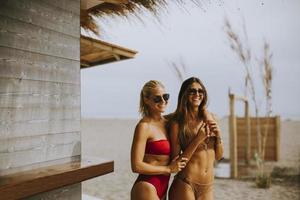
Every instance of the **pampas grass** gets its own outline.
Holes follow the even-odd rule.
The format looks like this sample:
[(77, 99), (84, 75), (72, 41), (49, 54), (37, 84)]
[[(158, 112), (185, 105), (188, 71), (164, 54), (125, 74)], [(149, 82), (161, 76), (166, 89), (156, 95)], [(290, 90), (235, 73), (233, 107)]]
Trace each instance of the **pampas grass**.
[(181, 57), (180, 57), (178, 62), (174, 61), (167, 62), (168, 66), (173, 70), (176, 76), (180, 83), (182, 83), (187, 77), (188, 67), (183, 58)]
[[(264, 93), (266, 106), (266, 112), (267, 122), (263, 134), (261, 132), (259, 118), (258, 119), (259, 112), (254, 81), (253, 67), (251, 57), (251, 51), (248, 44), (242, 42), (239, 36), (233, 29), (228, 19), (225, 19), (225, 30), (230, 43), (230, 47), (237, 56), (242, 63), (244, 67), (246, 72), (245, 79), (245, 96), (247, 96), (247, 90), (250, 94), (255, 107), (256, 122), (257, 132), (257, 137), (258, 149), (255, 154), (255, 158), (258, 171), (257, 170), (256, 185), (261, 188), (270, 188), (271, 179), (270, 175), (265, 173), (264, 168), (265, 155), (266, 143), (268, 134), (269, 126), (269, 119), (272, 114), (272, 84), (273, 76), (272, 53), (270, 53), (270, 45), (266, 42), (264, 42), (264, 53), (262, 61), (258, 64), (261, 66), (261, 76), (264, 89)], [(247, 39), (247, 33), (243, 25), (245, 35)]]

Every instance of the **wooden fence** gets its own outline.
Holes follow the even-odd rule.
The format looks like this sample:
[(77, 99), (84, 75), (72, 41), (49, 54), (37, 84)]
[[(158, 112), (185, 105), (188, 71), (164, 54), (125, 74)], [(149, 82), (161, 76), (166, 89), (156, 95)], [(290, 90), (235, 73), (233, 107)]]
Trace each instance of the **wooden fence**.
[[(261, 134), (265, 134), (266, 129), (268, 129), (265, 151), (265, 161), (279, 161), (279, 155), (280, 147), (279, 143), (280, 139), (280, 119), (279, 115), (274, 117), (270, 117), (269, 119), (265, 117), (260, 117), (258, 118), (260, 126)], [(247, 157), (247, 140), (246, 121), (244, 117), (236, 117), (237, 133), (237, 147), (238, 161), (245, 161)], [(250, 159), (254, 159), (255, 151), (256, 153), (258, 148), (257, 131), (257, 123), (255, 117), (251, 117), (250, 120), (251, 125), (250, 126), (251, 129), (250, 134), (250, 155), (251, 155)]]
[[(279, 161), (280, 143), (280, 117), (278, 116), (268, 118), (264, 117), (254, 118), (256, 117), (250, 117), (249, 112), (249, 103), (247, 98), (243, 97), (237, 96), (229, 92), (230, 108), (229, 122), (230, 144), (230, 160), (231, 178), (237, 178), (241, 170), (238, 168), (250, 167), (253, 160), (256, 152), (263, 152), (265, 162), (266, 161)], [(243, 101), (245, 110), (244, 117), (237, 117), (235, 114), (235, 101)], [(260, 126), (261, 135), (262, 136), (259, 140), (257, 132), (257, 126)], [(260, 149), (264, 140), (264, 135), (267, 135), (264, 149)]]

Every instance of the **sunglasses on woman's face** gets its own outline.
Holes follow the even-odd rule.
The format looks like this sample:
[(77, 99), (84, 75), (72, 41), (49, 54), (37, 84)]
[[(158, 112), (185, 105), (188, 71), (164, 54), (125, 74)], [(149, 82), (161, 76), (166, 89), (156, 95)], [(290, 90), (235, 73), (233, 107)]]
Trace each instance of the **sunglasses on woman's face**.
[(161, 103), (163, 101), (167, 102), (169, 99), (170, 95), (167, 93), (166, 93), (161, 96), (158, 95), (153, 97), (152, 99), (154, 103)]
[(191, 95), (196, 95), (198, 92), (199, 95), (203, 95), (204, 94), (204, 90), (199, 88), (198, 89), (194, 88), (190, 88), (188, 91), (188, 94)]

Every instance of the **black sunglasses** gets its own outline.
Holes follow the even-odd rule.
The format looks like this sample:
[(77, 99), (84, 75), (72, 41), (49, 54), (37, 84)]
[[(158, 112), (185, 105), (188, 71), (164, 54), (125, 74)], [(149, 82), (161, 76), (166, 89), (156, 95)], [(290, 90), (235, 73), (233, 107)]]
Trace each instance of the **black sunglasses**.
[(192, 95), (196, 95), (198, 92), (200, 96), (202, 94), (203, 95), (204, 94), (204, 90), (199, 88), (198, 89), (194, 88), (190, 88), (188, 91), (188, 94)]
[(153, 97), (152, 99), (154, 103), (161, 103), (163, 101), (167, 102), (169, 99), (170, 95), (167, 93), (166, 93), (161, 96), (158, 95)]

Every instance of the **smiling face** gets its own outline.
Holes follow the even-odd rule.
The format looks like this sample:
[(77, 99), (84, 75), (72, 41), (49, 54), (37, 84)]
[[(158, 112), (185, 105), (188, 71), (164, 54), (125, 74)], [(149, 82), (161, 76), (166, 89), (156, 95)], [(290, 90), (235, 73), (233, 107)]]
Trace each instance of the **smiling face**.
[(204, 91), (200, 84), (196, 82), (195, 82), (191, 84), (191, 85), (187, 90), (187, 96), (188, 104), (192, 107), (199, 107), (202, 102), (204, 98)]
[(165, 91), (165, 89), (159, 86), (157, 86), (151, 90), (151, 92), (149, 96), (145, 98), (145, 102), (147, 105), (150, 111), (150, 112), (154, 113), (155, 112), (159, 113), (163, 113), (165, 110), (168, 103), (169, 96)]
[(177, 118), (183, 120), (183, 119), (187, 119), (187, 116), (190, 111), (189, 109), (193, 109), (192, 110), (196, 109), (200, 112), (198, 112), (198, 115), (201, 119), (203, 116), (203, 111), (206, 106), (207, 102), (207, 92), (205, 87), (199, 78), (193, 77), (186, 79), (182, 84), (179, 93), (178, 97), (178, 101), (176, 110), (176, 114)]

